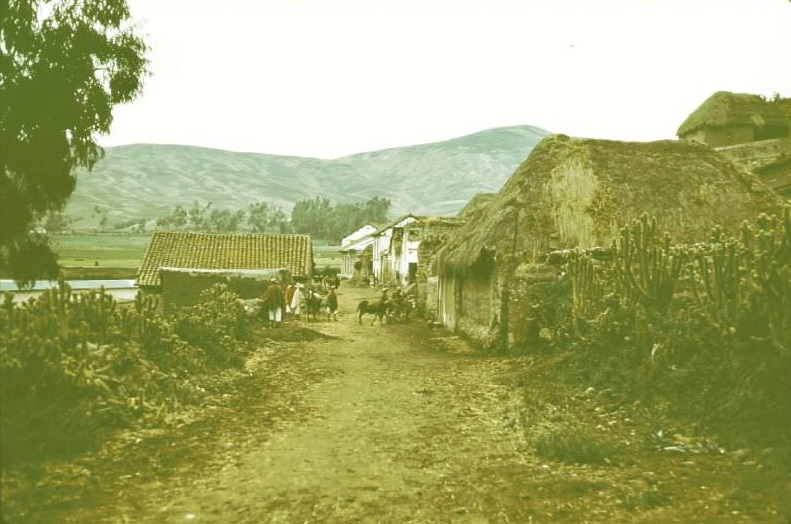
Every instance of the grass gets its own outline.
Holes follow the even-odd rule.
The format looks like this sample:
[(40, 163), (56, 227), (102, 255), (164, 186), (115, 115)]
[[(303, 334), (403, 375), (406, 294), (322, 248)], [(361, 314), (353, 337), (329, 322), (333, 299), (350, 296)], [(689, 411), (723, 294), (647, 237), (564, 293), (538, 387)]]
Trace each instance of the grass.
[(65, 268), (82, 268), (91, 267), (136, 269), (139, 267), (142, 257), (151, 237), (149, 234), (137, 235), (133, 234), (102, 233), (92, 234), (52, 235), (52, 248), (59, 256), (59, 264)]
[(317, 271), (321, 271), (327, 266), (340, 269), (341, 265), (341, 259), (340, 246), (334, 245), (318, 245), (314, 244), (313, 249), (315, 267)]
[[(59, 261), (66, 279), (116, 279), (135, 278), (146, 248), (151, 238), (149, 234), (100, 233), (96, 234), (84, 233), (66, 235), (52, 235), (52, 247), (59, 257)], [(328, 245), (313, 245), (315, 268), (320, 271), (327, 267), (340, 268), (341, 262), (340, 246)]]

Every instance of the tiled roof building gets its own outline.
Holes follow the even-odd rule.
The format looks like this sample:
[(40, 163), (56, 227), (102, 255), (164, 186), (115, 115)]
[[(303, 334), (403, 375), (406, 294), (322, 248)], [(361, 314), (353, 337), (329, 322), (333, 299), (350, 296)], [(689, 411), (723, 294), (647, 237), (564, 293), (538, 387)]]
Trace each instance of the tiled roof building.
[(138, 275), (137, 284), (142, 288), (161, 288), (160, 268), (231, 270), (256, 270), (282, 268), (288, 270), (293, 278), (312, 278), (313, 257), (311, 237), (307, 235), (220, 234), (174, 231), (155, 231), (143, 257)]

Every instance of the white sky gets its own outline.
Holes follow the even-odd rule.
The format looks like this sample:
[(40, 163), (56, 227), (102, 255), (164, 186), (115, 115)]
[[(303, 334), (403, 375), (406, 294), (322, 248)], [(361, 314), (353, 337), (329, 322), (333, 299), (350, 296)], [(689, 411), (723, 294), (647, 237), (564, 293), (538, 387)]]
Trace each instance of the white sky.
[(276, 154), (330, 158), (366, 151), (445, 140), (490, 128), (513, 125), (533, 125), (568, 135), (625, 140), (673, 139), (680, 123), (711, 94), (719, 90), (791, 97), (791, 2), (784, 0), (139, 0), (129, 0), (133, 15), (150, 46), (151, 73), (139, 100), (117, 108), (111, 134), (99, 139), (106, 146), (134, 143), (172, 143)]

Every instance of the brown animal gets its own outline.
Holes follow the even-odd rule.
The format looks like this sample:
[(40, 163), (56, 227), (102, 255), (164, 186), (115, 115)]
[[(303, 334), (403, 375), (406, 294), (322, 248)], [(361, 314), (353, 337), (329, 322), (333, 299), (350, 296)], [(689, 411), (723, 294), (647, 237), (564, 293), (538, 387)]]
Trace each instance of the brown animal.
[(378, 317), (381, 326), (383, 323), (383, 319), (387, 314), (389, 310), (389, 304), (385, 301), (370, 302), (367, 300), (362, 300), (358, 305), (357, 310), (359, 314), (358, 320), (361, 325), (363, 315), (368, 314), (374, 315), (371, 324), (372, 326)]

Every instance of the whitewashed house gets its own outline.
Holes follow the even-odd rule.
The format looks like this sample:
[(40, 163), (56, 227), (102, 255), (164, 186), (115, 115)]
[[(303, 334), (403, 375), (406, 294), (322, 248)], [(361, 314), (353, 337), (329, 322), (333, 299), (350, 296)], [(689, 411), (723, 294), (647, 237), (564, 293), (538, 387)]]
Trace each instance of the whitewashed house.
[(353, 279), (352, 278), (362, 279), (370, 276), (371, 272), (372, 251), (375, 238), (373, 235), (378, 229), (374, 224), (367, 224), (343, 238), (341, 242), (341, 270), (339, 275), (343, 278)]
[(372, 269), (376, 281), (384, 284), (397, 283), (402, 286), (408, 283), (410, 264), (414, 262), (414, 271), (416, 271), (417, 263), (417, 245), (415, 240), (411, 240), (406, 228), (411, 224), (417, 222), (420, 218), (408, 213), (400, 217), (393, 222), (374, 233)]

